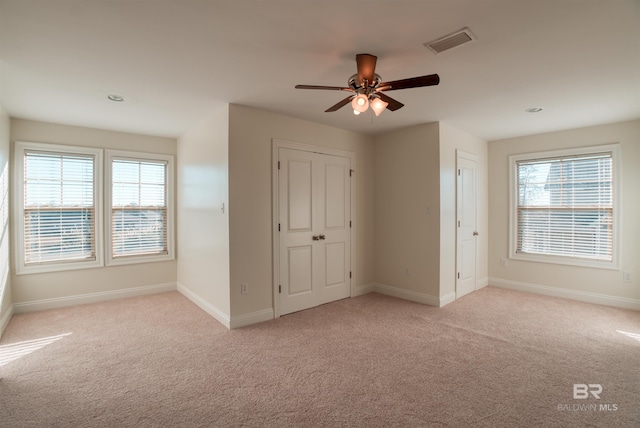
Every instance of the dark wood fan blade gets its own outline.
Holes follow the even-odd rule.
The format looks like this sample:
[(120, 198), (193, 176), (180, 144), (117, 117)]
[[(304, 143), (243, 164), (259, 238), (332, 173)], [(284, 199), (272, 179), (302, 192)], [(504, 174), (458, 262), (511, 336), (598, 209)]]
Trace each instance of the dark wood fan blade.
[(348, 97), (342, 100), (325, 111), (326, 112), (332, 112), (336, 111), (344, 106), (349, 103), (350, 103), (353, 97), (351, 96)]
[(387, 91), (403, 89), (420, 87), (438, 85), (440, 80), (438, 74), (429, 75), (387, 82), (380, 83), (378, 91)]
[(392, 111), (398, 110), (404, 106), (405, 105), (396, 100), (388, 96), (381, 92), (376, 93), (384, 102), (388, 103), (388, 104), (386, 108)]
[(295, 88), (298, 89), (304, 89), (325, 90), (335, 90), (348, 91), (353, 92), (353, 89), (348, 87), (327, 86), (315, 85), (296, 85)]
[(373, 83), (375, 75), (375, 70), (377, 59), (377, 57), (369, 54), (357, 54), (356, 57), (357, 66), (358, 84), (363, 85), (365, 79), (369, 85), (369, 86)]

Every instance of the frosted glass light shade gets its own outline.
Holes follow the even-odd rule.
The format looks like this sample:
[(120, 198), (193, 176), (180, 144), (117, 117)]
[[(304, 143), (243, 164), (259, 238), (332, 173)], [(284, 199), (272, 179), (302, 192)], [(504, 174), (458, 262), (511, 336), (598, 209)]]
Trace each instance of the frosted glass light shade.
[(388, 103), (383, 101), (379, 98), (375, 98), (371, 103), (371, 107), (374, 112), (376, 116), (379, 116), (384, 110), (388, 105)]
[(366, 95), (362, 94), (360, 94), (353, 99), (351, 104), (354, 110), (357, 111), (361, 113), (366, 111), (367, 110), (369, 106), (369, 102)]

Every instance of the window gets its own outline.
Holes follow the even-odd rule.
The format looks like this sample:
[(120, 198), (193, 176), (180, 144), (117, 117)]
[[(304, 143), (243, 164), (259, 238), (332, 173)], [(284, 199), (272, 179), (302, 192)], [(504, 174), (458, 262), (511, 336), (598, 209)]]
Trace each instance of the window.
[(598, 267), (616, 268), (616, 230), (618, 226), (616, 206), (619, 198), (617, 179), (617, 145), (577, 149), (514, 156), (510, 157), (512, 178), (511, 257), (518, 259)]
[[(106, 166), (103, 170), (103, 150), (83, 147), (21, 142), (15, 142), (15, 160), (16, 196), (14, 207), (15, 222), (16, 274), (24, 274), (67, 270), (105, 266), (105, 261), (110, 265), (170, 260), (174, 259), (173, 240), (173, 156), (106, 150)], [(106, 234), (102, 218), (106, 218)]]
[(9, 245), (9, 161), (3, 158), (4, 164), (0, 169), (2, 169), (0, 176), (0, 308), (3, 301), (4, 293), (8, 285), (10, 256)]
[(173, 259), (172, 242), (172, 214), (171, 209), (173, 165), (173, 157), (140, 153), (107, 151), (108, 175), (107, 182), (111, 184), (108, 190), (109, 222), (107, 264), (133, 263)]
[(99, 179), (101, 170), (102, 150), (18, 142), (15, 149), (18, 189), (18, 200), (16, 213), (17, 237), (17, 273), (41, 272), (102, 266), (100, 199), (101, 195)]

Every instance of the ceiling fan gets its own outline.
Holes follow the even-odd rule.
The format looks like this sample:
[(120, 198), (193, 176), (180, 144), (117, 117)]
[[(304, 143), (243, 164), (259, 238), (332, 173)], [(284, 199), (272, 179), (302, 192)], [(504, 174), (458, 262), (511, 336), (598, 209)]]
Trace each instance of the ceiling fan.
[(357, 73), (348, 78), (348, 87), (309, 85), (296, 85), (295, 89), (336, 90), (354, 93), (324, 111), (331, 112), (336, 111), (351, 102), (355, 115), (365, 112), (370, 106), (377, 117), (386, 108), (392, 111), (399, 109), (405, 105), (388, 96), (382, 92), (395, 90), (437, 85), (440, 79), (437, 74), (428, 75), (386, 82), (382, 82), (381, 78), (375, 71), (377, 57), (369, 54), (356, 54)]

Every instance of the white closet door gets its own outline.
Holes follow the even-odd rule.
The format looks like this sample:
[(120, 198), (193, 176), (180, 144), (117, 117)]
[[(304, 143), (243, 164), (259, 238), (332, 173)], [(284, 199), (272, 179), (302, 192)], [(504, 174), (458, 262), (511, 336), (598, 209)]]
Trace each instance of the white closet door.
[(349, 180), (350, 160), (347, 158), (297, 150), (281, 148), (279, 152), (278, 190), (279, 199), (280, 247), (279, 286), (280, 314), (286, 314), (350, 296), (350, 184)]

